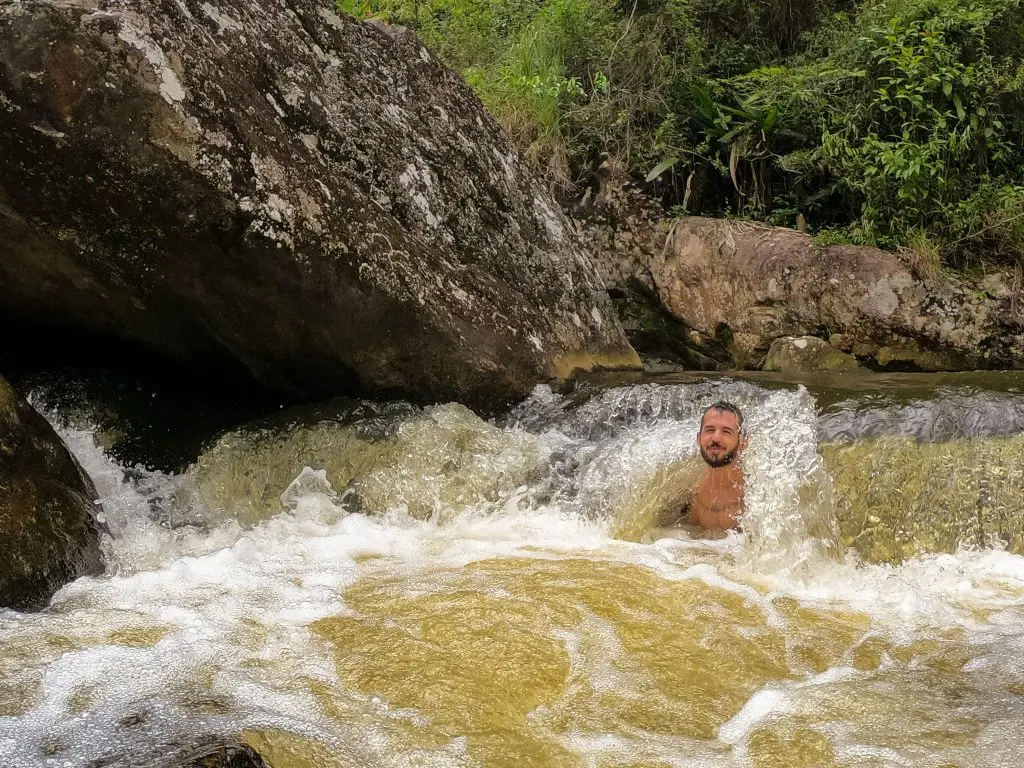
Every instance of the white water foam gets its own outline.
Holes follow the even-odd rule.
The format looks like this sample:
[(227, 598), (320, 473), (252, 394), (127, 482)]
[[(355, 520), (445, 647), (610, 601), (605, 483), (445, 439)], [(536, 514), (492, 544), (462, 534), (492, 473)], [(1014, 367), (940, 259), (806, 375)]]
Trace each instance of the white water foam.
[[(343, 591), (377, 562), (387, 562), (390, 573), (424, 589), (438, 588), (437, 571), (498, 557), (557, 558), (569, 556), (642, 565), (667, 580), (699, 580), (734, 592), (760, 607), (770, 625), (783, 626), (772, 601), (786, 595), (806, 606), (863, 612), (877, 631), (911, 639), (959, 629), (979, 650), (966, 671), (993, 675), (1024, 674), (1024, 558), (996, 550), (919, 558), (897, 568), (817, 560), (814, 570), (760, 566), (744, 536), (715, 541), (670, 538), (643, 545), (610, 539), (607, 519), (594, 519), (578, 501), (563, 496), (539, 506), (525, 486), (501, 497), (499, 505), (471, 504), (445, 523), (415, 521), (396, 508), (376, 517), (346, 513), (314, 469), (304, 470), (284, 493), (289, 510), (245, 532), (231, 522), (170, 528), (171, 506), (183, 477), (121, 468), (98, 449), (87, 430), (63, 430), (61, 434), (95, 481), (114, 537), (107, 542), (108, 574), (70, 583), (55, 596), (51, 610), (38, 615), (0, 613), (0, 649), (19, 644), (36, 650), (26, 668), (42, 682), (40, 695), (22, 716), (0, 717), (0, 752), (16, 767), (81, 766), (110, 754), (130, 755), (137, 746), (204, 732), (231, 733), (246, 727), (279, 727), (317, 738), (362, 764), (401, 765), (413, 758), (400, 747), (388, 723), (417, 715), (394, 711), (378, 699), (341, 688), (329, 653), (307, 628), (316, 619), (346, 614)], [(764, 518), (762, 542), (781, 541), (793, 531), (771, 515), (793, 499), (784, 488), (814, 463), (813, 450), (785, 443), (807, 439), (808, 403), (791, 393), (751, 409), (752, 424), (766, 436), (750, 446), (752, 509)], [(736, 748), (725, 755), (673, 737), (644, 736), (650, 753), (672, 765), (746, 765), (745, 742), (756, 725), (798, 709), (812, 690), (828, 691), (863, 674), (843, 665), (802, 681), (767, 686), (719, 730), (719, 740)], [(626, 427), (581, 462), (585, 466), (604, 451), (606, 472), (594, 470), (580, 486), (591, 494), (647, 461), (640, 426)], [(576, 663), (594, 664), (597, 681), (615, 687), (596, 672), (623, 651), (609, 629), (595, 624), (585, 630), (600, 652), (584, 655), (579, 634), (563, 638)], [(340, 726), (298, 680), (323, 680), (360, 716)], [(656, 422), (646, 434), (664, 438), (649, 454), (664, 457), (684, 449), (685, 435), (695, 434), (696, 422)], [(621, 739), (571, 733), (564, 743), (596, 766), (600, 757), (623, 753)], [(855, 735), (837, 733), (842, 758), (875, 757), (885, 765), (907, 764), (900, 751), (854, 743)], [(997, 766), (1009, 751), (1008, 740), (986, 729), (973, 752), (976, 766)], [(465, 765), (465, 744), (452, 743), (426, 757), (436, 765)], [(115, 632), (160, 630), (153, 644), (136, 648), (111, 638)], [(632, 459), (616, 462), (610, 444), (619, 444)], [(145, 725), (127, 732), (118, 724), (134, 716)], [(560, 449), (573, 438), (559, 432)]]

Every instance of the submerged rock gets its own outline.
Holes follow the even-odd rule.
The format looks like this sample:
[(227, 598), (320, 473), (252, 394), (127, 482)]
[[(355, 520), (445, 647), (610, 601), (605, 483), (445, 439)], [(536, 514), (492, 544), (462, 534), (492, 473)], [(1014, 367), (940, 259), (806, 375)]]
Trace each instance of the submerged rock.
[(997, 547), (1019, 554), (1024, 553), (1024, 524), (1019, 513), (1024, 501), (1024, 467), (1019, 460), (1024, 450), (1024, 436), (961, 439), (925, 443), (912, 436), (889, 436), (846, 443), (825, 443), (821, 452), (835, 485), (835, 506), (843, 541), (867, 561), (897, 563), (927, 553), (954, 552), (962, 548), (983, 549)]
[(548, 450), (534, 434), (500, 429), (459, 404), (447, 404), (412, 413), (392, 409), (392, 415), (361, 420), (335, 419), (274, 430), (250, 425), (223, 436), (201, 456), (189, 475), (204, 510), (216, 510), (247, 529), (285, 510), (297, 517), (332, 522), (352, 510), (376, 515), (400, 509), (416, 519), (445, 519), (476, 505), (496, 504), (547, 471)]
[(222, 745), (212, 744), (196, 753), (183, 758), (183, 762), (167, 765), (166, 768), (271, 768), (258, 752), (247, 744), (238, 744)]
[[(153, 745), (152, 735), (141, 731), (136, 742), (108, 744), (111, 753), (86, 764), (86, 768), (296, 768), (308, 766), (319, 768), (349, 768), (366, 763), (353, 757), (345, 751), (330, 747), (311, 738), (271, 727), (263, 727), (232, 734), (216, 735), (182, 736), (172, 739), (161, 738)], [(128, 730), (146, 723), (129, 716), (121, 725)]]
[(143, 0), (128, 5), (112, 0), (28, 1), (0, 4), (0, 302), (0, 309), (25, 328), (71, 329), (126, 339), (193, 363), (230, 361), (266, 384), (307, 394), (366, 387), (401, 391), (418, 399), (452, 399), (478, 403), (524, 396), (537, 381), (595, 367), (639, 367), (639, 360), (624, 336), (600, 280), (572, 227), (468, 88), (407, 31), (336, 15), (327, 0), (268, 3), (241, 0), (220, 8), (193, 0), (171, 3)]
[(0, 606), (24, 610), (42, 609), (60, 586), (82, 575), (94, 575), (102, 572), (103, 564), (99, 544), (101, 524), (96, 520), (96, 492), (91, 482), (45, 419), (17, 394), (4, 379), (0, 378), (0, 542)]
[(224, 738), (210, 736), (198, 739), (195, 743), (183, 744), (168, 743), (156, 748), (141, 748), (122, 756), (110, 755), (89, 763), (85, 768), (274, 768), (257, 750), (244, 741), (244, 737)]

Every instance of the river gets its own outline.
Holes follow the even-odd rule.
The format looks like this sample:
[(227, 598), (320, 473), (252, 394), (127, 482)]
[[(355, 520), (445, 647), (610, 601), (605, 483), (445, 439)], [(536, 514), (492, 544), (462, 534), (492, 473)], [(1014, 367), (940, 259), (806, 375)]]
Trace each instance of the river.
[[(176, 472), (118, 464), (98, 427), (54, 410), (47, 413), (98, 487), (108, 528), (106, 574), (66, 585), (42, 614), (0, 611), (0, 765), (13, 768), (164, 768), (212, 738), (250, 744), (275, 768), (506, 766), (625, 768), (676, 766), (977, 768), (1020, 765), (1024, 734), (1024, 386), (1019, 375), (887, 376), (793, 381), (783, 378), (607, 377), (562, 396), (543, 386), (508, 414), (486, 421), (462, 406), (347, 403), (282, 417), (220, 436), (188, 469)], [(702, 407), (721, 398), (743, 407), (751, 442), (742, 462), (748, 481), (743, 534), (697, 539), (670, 525), (684, 487), (700, 469), (694, 439)]]

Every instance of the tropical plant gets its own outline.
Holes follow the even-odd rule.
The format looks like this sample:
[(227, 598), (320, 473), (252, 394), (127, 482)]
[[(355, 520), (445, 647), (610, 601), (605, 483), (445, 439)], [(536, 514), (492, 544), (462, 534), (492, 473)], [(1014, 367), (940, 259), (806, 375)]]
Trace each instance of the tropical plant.
[(337, 0), (343, 11), (413, 27), (439, 56), (463, 76), (551, 185), (568, 196), (600, 167), (625, 168), (670, 207), (695, 213), (740, 214), (787, 225), (808, 221), (821, 238), (894, 247), (911, 246), (961, 268), (985, 258), (1018, 260), (1024, 240), (1024, 178), (1024, 0), (778, 0), (751, 3), (744, 0)]

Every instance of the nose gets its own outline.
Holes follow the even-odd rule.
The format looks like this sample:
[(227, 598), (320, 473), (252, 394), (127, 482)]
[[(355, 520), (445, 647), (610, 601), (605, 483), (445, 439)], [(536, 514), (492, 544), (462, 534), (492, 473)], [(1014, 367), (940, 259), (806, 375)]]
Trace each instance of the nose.
[(706, 439), (706, 444), (708, 448), (712, 448), (725, 449), (725, 440), (721, 433), (716, 430), (708, 433)]

